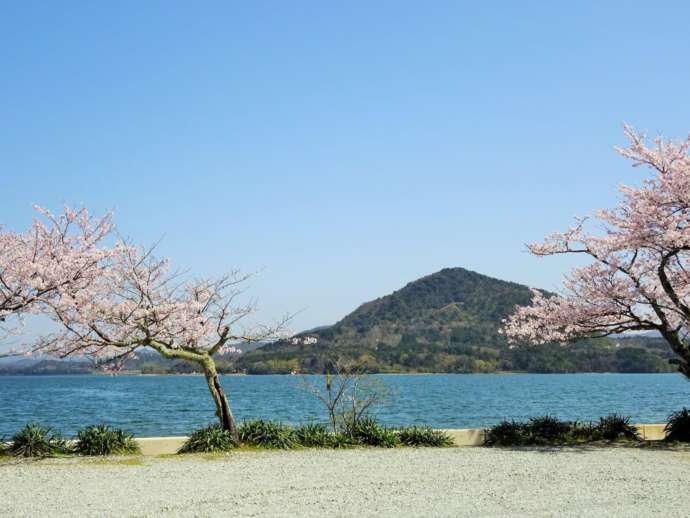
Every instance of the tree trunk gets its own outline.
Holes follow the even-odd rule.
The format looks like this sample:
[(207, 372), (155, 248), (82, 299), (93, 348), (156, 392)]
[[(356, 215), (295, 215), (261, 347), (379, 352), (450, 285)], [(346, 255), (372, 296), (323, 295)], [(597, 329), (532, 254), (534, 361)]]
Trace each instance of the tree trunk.
[(213, 359), (209, 359), (204, 365), (204, 371), (209, 389), (216, 407), (216, 412), (222, 429), (229, 431), (236, 440), (239, 440), (238, 432), (235, 420), (222, 387), (219, 380)]
[(685, 376), (690, 380), (690, 347), (679, 336), (677, 331), (670, 331), (665, 328), (659, 330), (670, 346), (672, 350), (681, 358), (672, 360), (671, 363), (676, 364), (679, 372)]

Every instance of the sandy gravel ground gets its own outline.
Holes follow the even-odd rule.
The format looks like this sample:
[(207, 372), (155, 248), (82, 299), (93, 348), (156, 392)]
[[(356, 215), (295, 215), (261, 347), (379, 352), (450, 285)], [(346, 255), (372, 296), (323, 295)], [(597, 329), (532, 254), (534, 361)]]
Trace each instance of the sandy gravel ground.
[(241, 452), (225, 456), (195, 456), (150, 458), (66, 459), (0, 462), (0, 516), (118, 516), (298, 516), (321, 517), (362, 516), (390, 517), (533, 516), (638, 516), (690, 516), (690, 452), (626, 448), (546, 450), (509, 450), (474, 448), (445, 449), (349, 450), (341, 451)]

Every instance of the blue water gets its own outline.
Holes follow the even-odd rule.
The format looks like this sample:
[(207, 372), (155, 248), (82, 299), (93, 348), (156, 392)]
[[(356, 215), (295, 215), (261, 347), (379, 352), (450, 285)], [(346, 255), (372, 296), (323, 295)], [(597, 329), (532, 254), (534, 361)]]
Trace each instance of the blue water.
[[(393, 392), (388, 403), (377, 411), (378, 417), (388, 425), (423, 423), (440, 428), (465, 428), (491, 425), (504, 418), (522, 419), (548, 413), (566, 419), (589, 420), (614, 412), (630, 415), (634, 422), (663, 422), (669, 413), (690, 404), (690, 383), (678, 374), (517, 374), (512, 375), (386, 375), (377, 377)], [(31, 420), (41, 422), (66, 435), (71, 435), (84, 426), (103, 422), (126, 429), (138, 436), (179, 435), (215, 420), (214, 409), (203, 376), (38, 376), (32, 377), (0, 376), (0, 436), (9, 435)], [(226, 376), (221, 380), (237, 419), (260, 417), (280, 420), (293, 424), (313, 420), (323, 420), (324, 414), (317, 399), (301, 390), (298, 376)]]

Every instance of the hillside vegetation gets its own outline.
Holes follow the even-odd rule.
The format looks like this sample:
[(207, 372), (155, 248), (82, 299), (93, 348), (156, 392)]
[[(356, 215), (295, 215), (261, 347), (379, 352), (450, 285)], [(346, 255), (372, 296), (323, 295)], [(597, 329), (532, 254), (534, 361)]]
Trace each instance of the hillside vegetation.
[[(275, 342), (246, 352), (238, 358), (234, 354), (215, 358), (220, 373), (241, 372), (255, 374), (284, 373), (321, 373), (331, 361), (340, 360), (361, 364), (369, 372), (412, 372), (487, 373), (501, 371), (549, 373), (580, 372), (670, 372), (676, 369), (667, 362), (672, 354), (662, 338), (644, 336), (586, 341), (566, 347), (557, 344), (511, 347), (498, 332), (502, 319), (512, 312), (514, 306), (529, 303), (532, 293), (526, 286), (496, 279), (460, 268), (448, 268), (410, 283), (394, 293), (363, 304), (336, 324), (317, 328), (298, 335), (313, 340)], [(202, 372), (198, 366), (179, 360), (167, 360), (150, 351), (142, 351), (137, 358), (125, 362), (125, 371), (149, 374), (185, 374)], [(0, 374), (72, 374), (94, 372), (90, 363), (42, 360), (29, 362), (0, 363)]]
[(268, 345), (240, 357), (236, 364), (237, 370), (253, 373), (322, 372), (328, 362), (337, 359), (357, 362), (371, 372), (485, 372), (508, 371), (551, 372), (664, 372), (674, 370), (668, 363), (667, 349), (659, 339), (649, 338), (612, 340), (604, 339), (582, 342), (569, 347), (552, 344), (535, 347), (510, 347), (498, 330), (502, 320), (510, 314), (515, 306), (527, 304), (531, 298), (531, 292), (526, 286), (496, 279), (461, 268), (447, 268), (412, 282), (394, 293), (365, 303), (334, 325), (309, 332), (301, 336), (316, 338), (316, 343), (283, 341)]

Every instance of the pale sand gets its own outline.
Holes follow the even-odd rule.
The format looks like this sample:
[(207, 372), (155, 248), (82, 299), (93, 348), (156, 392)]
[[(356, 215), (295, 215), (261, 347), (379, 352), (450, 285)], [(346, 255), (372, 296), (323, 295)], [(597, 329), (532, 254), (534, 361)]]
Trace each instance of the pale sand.
[(286, 452), (242, 452), (220, 457), (195, 456), (94, 459), (57, 459), (38, 461), (0, 461), (0, 516), (302, 516), (325, 517), (356, 516), (394, 517), (525, 516), (690, 516), (690, 452), (626, 448), (544, 450), (511, 450), (476, 448), (452, 448), (448, 449), (361, 449), (337, 451), (309, 450)]

